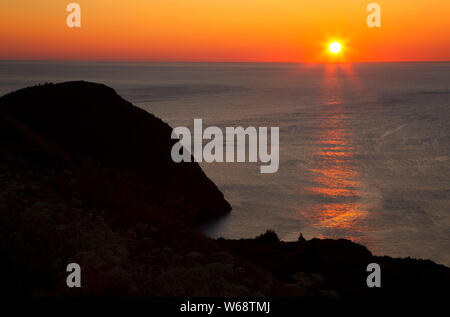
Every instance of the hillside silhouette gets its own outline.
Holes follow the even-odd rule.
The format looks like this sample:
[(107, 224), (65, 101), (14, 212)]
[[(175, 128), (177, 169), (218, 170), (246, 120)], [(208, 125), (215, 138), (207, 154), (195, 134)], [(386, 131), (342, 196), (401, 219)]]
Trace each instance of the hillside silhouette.
[[(112, 89), (100, 84), (81, 82), (70, 82), (61, 84), (46, 84), (16, 91), (0, 98), (0, 269), (3, 274), (0, 294), (38, 296), (118, 295), (123, 296), (341, 296), (450, 296), (450, 269), (427, 260), (390, 258), (375, 256), (365, 247), (347, 240), (314, 239), (308, 240), (301, 236), (297, 242), (281, 242), (276, 233), (269, 231), (253, 239), (228, 240), (208, 238), (193, 229), (197, 224), (214, 219), (229, 212), (231, 208), (213, 182), (207, 178), (197, 163), (172, 163), (170, 150), (175, 141), (170, 138), (171, 128), (159, 119), (124, 100)], [(66, 265), (74, 261), (82, 267), (82, 288), (69, 290), (66, 285)], [(367, 263), (379, 263), (382, 269), (382, 289), (369, 289), (366, 284)]]
[(149, 189), (141, 199), (164, 201), (167, 193), (173, 194), (184, 201), (185, 210), (176, 210), (176, 216), (195, 222), (209, 220), (229, 212), (232, 208), (212, 181), (206, 177), (198, 164), (183, 163), (174, 163), (170, 156), (170, 150), (176, 141), (171, 139), (172, 129), (160, 119), (122, 99), (114, 90), (104, 85), (84, 82), (70, 82), (55, 85), (51, 84), (23, 89), (0, 98), (0, 108), (45, 139), (54, 143), (75, 162), (79, 162), (86, 158), (93, 159), (104, 167), (128, 171), (138, 176)]

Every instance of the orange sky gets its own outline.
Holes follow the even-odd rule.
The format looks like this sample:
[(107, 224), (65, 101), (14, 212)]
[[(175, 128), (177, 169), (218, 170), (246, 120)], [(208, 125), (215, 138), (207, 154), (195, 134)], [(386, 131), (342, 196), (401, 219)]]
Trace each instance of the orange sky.
[[(66, 5), (72, 1), (58, 0), (0, 0), (0, 59), (55, 60), (116, 60), (139, 61), (259, 61), (304, 62), (327, 61), (330, 57), (323, 53), (325, 45), (333, 38), (343, 42), (344, 48), (341, 59), (348, 61), (385, 61), (450, 60), (450, 0), (382, 0), (374, 1), (352, 0), (124, 0), (74, 0), (82, 7), (82, 28), (73, 30), (66, 26)], [(366, 24), (366, 5), (371, 2), (380, 3), (382, 28), (368, 28)]]

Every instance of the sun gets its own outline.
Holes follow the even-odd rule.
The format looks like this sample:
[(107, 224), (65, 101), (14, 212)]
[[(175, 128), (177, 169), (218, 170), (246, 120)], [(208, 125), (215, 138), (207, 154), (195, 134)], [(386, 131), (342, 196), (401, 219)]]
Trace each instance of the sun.
[(342, 47), (340, 43), (338, 42), (333, 42), (329, 44), (329, 51), (334, 54), (338, 54), (341, 51)]

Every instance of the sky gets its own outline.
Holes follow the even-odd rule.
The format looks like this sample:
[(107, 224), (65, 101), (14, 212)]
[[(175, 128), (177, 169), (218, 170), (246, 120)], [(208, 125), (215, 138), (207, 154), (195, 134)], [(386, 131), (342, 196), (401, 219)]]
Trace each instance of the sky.
[[(450, 61), (450, 0), (381, 0), (375, 1), (353, 0), (137, 0), (78, 0), (74, 1), (56, 0), (0, 0), (0, 60), (160, 61), (208, 61), (303, 62), (320, 62), (336, 60), (354, 62), (407, 61)], [(81, 5), (81, 28), (69, 28), (66, 24), (66, 7), (71, 1)], [(371, 2), (377, 2), (381, 8), (381, 28), (369, 28), (366, 23), (367, 16), (366, 7)], [(327, 45), (334, 40), (340, 42), (343, 48), (338, 57), (326, 53)]]

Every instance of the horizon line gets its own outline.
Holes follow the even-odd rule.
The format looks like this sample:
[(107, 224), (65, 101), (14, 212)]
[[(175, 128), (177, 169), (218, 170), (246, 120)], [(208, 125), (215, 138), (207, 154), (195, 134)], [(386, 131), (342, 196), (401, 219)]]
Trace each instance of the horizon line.
[(0, 62), (55, 62), (78, 63), (174, 63), (172, 64), (181, 63), (215, 63), (230, 64), (234, 63), (275, 64), (370, 64), (393, 63), (441, 63), (450, 62), (450, 60), (398, 60), (374, 61), (315, 61), (311, 62), (303, 61), (272, 61), (240, 60), (199, 60), (113, 60), (115, 59), (107, 60), (88, 60), (66, 59), (68, 60), (60, 59), (0, 59)]

